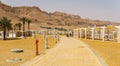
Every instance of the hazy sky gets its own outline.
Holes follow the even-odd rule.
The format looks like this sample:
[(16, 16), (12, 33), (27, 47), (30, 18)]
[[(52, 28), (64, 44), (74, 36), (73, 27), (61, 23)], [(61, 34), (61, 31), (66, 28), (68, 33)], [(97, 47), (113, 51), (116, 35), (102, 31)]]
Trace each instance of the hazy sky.
[(59, 11), (72, 14), (79, 15), (83, 18), (88, 18), (96, 20), (97, 19), (103, 20), (107, 20), (116, 22), (120, 22), (120, 0), (0, 0), (4, 3), (12, 6), (37, 6), (41, 8), (39, 9), (49, 12)]

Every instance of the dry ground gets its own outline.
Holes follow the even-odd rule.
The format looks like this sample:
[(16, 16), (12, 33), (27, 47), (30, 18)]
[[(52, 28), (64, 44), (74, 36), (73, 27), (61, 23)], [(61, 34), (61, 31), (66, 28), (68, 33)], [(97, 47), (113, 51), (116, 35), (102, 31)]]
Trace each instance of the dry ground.
[(120, 43), (115, 42), (111, 41), (107, 41), (103, 42), (99, 40), (91, 40), (87, 39), (87, 40), (82, 39), (82, 41), (89, 45), (92, 49), (93, 48), (94, 51), (103, 58), (108, 65), (109, 66), (120, 66)]
[[(32, 37), (30, 37), (26, 39), (12, 40), (5, 40), (7, 41), (0, 40), (0, 66), (18, 66), (23, 63), (35, 57), (36, 57), (35, 52), (35, 39)], [(44, 54), (46, 49), (44, 48), (45, 46), (44, 42), (45, 42), (43, 37), (41, 36), (37, 36), (37, 37), (39, 40), (39, 54)], [(13, 63), (9, 62), (5, 61), (8, 59), (13, 59), (11, 58), (21, 58), (24, 60), (21, 62), (11, 62)], [(13, 53), (9, 50), (14, 49), (16, 48), (20, 48), (24, 50), (24, 52), (22, 53)], [(49, 39), (49, 47), (52, 48), (55, 44), (52, 36), (50, 36)]]

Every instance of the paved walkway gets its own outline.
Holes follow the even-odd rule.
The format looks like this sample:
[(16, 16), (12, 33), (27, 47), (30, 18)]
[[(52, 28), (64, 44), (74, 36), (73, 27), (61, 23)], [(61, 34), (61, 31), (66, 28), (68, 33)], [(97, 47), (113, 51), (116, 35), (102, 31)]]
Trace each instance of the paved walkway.
[(98, 60), (97, 56), (93, 53), (89, 47), (82, 42), (78, 40), (73, 38), (61, 37), (61, 40), (59, 44), (55, 47), (47, 51), (46, 54), (42, 55), (39, 56), (30, 61), (29, 61), (26, 63), (20, 66), (103, 66), (99, 60)]

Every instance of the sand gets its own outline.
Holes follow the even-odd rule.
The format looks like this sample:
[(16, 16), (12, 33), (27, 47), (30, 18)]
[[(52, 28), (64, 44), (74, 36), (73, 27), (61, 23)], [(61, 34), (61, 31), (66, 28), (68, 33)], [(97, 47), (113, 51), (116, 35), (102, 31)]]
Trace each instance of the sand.
[(82, 39), (82, 41), (89, 45), (92, 49), (93, 47), (93, 50), (105, 60), (108, 65), (109, 66), (120, 66), (120, 43), (119, 43), (112, 41), (107, 41), (103, 42), (100, 40), (91, 40), (87, 39), (87, 40)]
[[(34, 58), (35, 56), (36, 58), (35, 51), (35, 39), (32, 37), (28, 37), (25, 39), (11, 40), (5, 40), (7, 41), (1, 40), (0, 41), (0, 66), (21, 66), (19, 65), (29, 60)], [(45, 42), (43, 37), (41, 36), (37, 36), (37, 37), (39, 40), (39, 54), (44, 54), (46, 50), (45, 47), (45, 43), (44, 45)], [(49, 44), (49, 48), (52, 48), (55, 44), (52, 36), (50, 36), (48, 40)], [(24, 50), (24, 52), (20, 53), (13, 53), (9, 50), (14, 49), (16, 48), (20, 48)], [(5, 60), (9, 59), (13, 59), (14, 58), (21, 58), (22, 60), (22, 62), (8, 62)]]

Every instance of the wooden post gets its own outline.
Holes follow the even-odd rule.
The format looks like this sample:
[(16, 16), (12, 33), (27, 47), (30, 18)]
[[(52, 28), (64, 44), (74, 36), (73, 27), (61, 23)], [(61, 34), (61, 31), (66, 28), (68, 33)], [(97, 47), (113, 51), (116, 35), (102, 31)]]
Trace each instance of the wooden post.
[(120, 43), (120, 26), (117, 26), (117, 42)]
[(105, 26), (103, 26), (102, 29), (102, 41), (106, 40), (105, 39)]
[(80, 27), (80, 40), (82, 37), (82, 29)]
[(37, 38), (36, 40), (36, 55), (38, 55), (38, 42), (39, 42)]
[(91, 29), (92, 34), (91, 32), (92, 36), (91, 34), (92, 37), (92, 40), (94, 40), (94, 29), (96, 28), (91, 28), (92, 30)]
[(46, 34), (45, 39), (45, 48), (48, 49), (48, 36)]
[(85, 41), (87, 38), (87, 28), (84, 28), (85, 32)]

